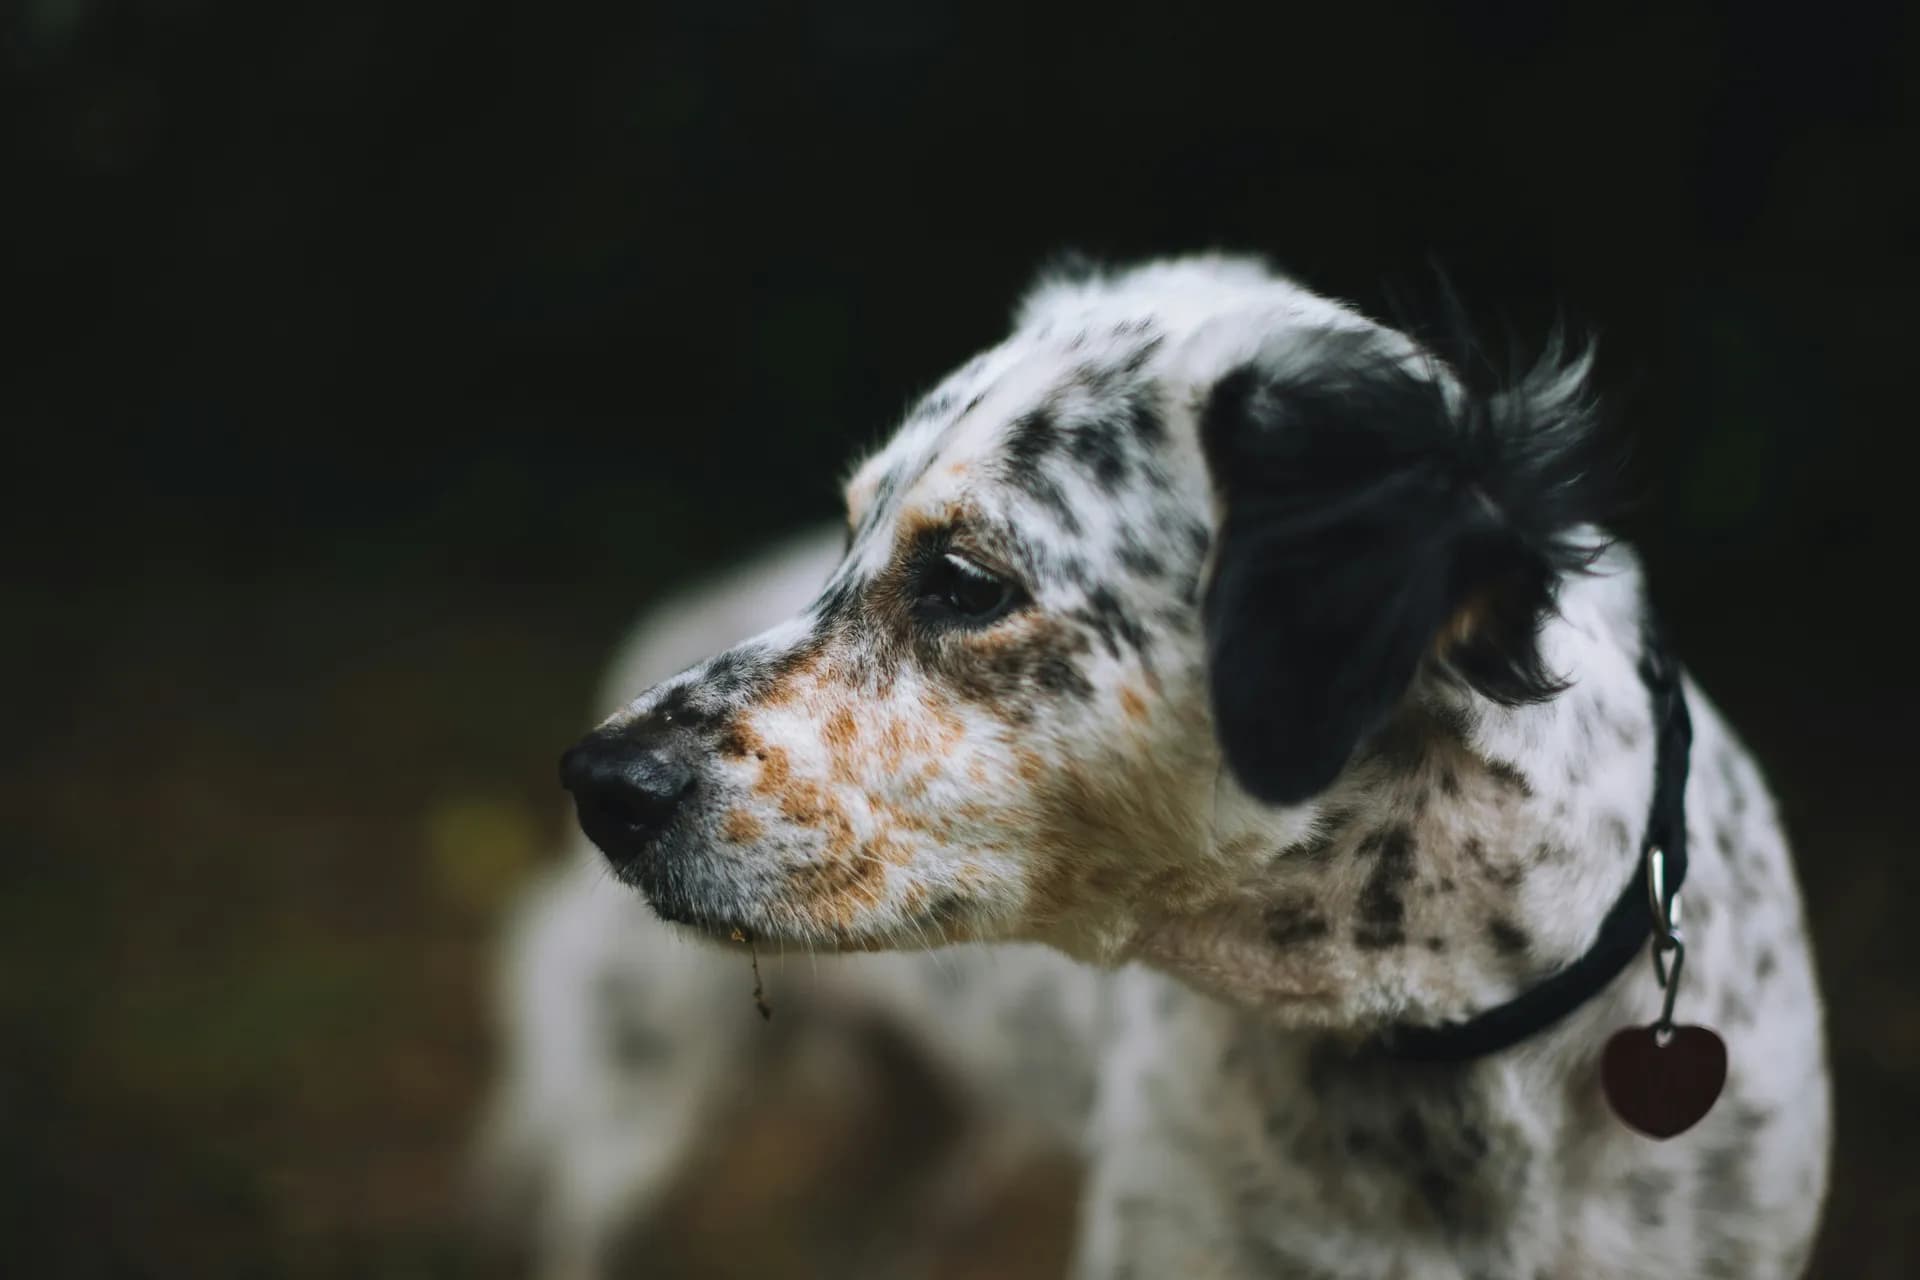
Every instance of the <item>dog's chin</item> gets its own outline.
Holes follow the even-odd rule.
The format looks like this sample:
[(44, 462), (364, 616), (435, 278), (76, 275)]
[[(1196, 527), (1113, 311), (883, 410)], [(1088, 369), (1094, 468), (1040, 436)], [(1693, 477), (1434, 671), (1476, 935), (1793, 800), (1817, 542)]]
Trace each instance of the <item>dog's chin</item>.
[(642, 894), (655, 916), (664, 922), (675, 926), (683, 933), (718, 941), (731, 940), (734, 935), (746, 933), (745, 928), (721, 917), (680, 904), (642, 889)]
[(821, 920), (817, 904), (781, 897), (783, 877), (709, 856), (694, 833), (683, 841), (668, 837), (641, 858), (609, 862), (615, 878), (640, 894), (655, 916), (686, 936), (725, 945), (762, 944), (780, 949), (828, 952), (919, 951), (952, 944), (990, 940), (999, 934), (976, 927), (979, 904), (955, 894), (935, 895), (922, 910), (907, 914), (885, 909), (857, 912), (851, 919)]
[(775, 939), (777, 931), (769, 927), (763, 913), (748, 904), (712, 897), (688, 895), (676, 884), (642, 874), (618, 877), (629, 887), (638, 890), (655, 916), (688, 936), (721, 943), (736, 943)]
[(724, 945), (755, 944), (783, 949), (833, 952), (921, 951), (980, 939), (961, 922), (951, 918), (917, 918), (902, 922), (879, 922), (823, 927), (798, 926), (788, 922), (805, 920), (805, 916), (777, 905), (735, 904), (723, 910), (714, 904), (691, 903), (670, 893), (652, 893), (642, 888), (643, 895), (655, 915), (689, 937)]

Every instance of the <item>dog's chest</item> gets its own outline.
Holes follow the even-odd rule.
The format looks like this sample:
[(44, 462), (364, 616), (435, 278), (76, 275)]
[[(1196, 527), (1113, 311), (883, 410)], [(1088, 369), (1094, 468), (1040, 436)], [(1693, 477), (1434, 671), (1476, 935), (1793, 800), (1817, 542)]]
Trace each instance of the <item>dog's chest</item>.
[(1267, 1026), (1159, 975), (1129, 969), (1120, 976), (1116, 1033), (1103, 1062), (1083, 1276), (1313, 1277), (1318, 1280), (1697, 1274), (1754, 1276), (1797, 1275), (1818, 1193), (1824, 1126), (1779, 1111), (1772, 1063), (1756, 1058), (1709, 1119), (1681, 1140), (1659, 1144), (1628, 1132), (1605, 1110), (1587, 1043), (1600, 1044), (1608, 1027), (1640, 1015), (1631, 984), (1576, 1014), (1551, 1042), (1493, 1062), (1447, 1067), (1400, 1063)]
[(1514, 1098), (1505, 1078), (1471, 1069), (1407, 1073), (1405, 1066), (1329, 1048), (1247, 1023), (1221, 1005), (1142, 974), (1134, 984), (1122, 1038), (1107, 1063), (1102, 1092), (1107, 1115), (1129, 1117), (1104, 1135), (1094, 1194), (1125, 1204), (1125, 1210), (1094, 1216), (1118, 1237), (1097, 1250), (1133, 1262), (1134, 1273), (1338, 1277), (1534, 1274), (1523, 1265), (1551, 1266), (1565, 1232), (1551, 1219), (1558, 1199), (1546, 1185), (1555, 1175), (1538, 1151), (1540, 1135), (1560, 1128), (1562, 1100)]

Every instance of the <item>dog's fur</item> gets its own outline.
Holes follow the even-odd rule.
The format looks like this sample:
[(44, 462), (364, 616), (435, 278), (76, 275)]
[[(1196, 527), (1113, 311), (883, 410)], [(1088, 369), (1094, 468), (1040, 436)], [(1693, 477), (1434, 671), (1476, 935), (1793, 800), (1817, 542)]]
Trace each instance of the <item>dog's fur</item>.
[[(1731, 1047), (1727, 1094), (1700, 1127), (1666, 1144), (1635, 1136), (1608, 1113), (1597, 1084), (1598, 1050), (1615, 1028), (1652, 1021), (1660, 993), (1643, 963), (1553, 1028), (1511, 1050), (1457, 1067), (1395, 1062), (1369, 1038), (1391, 1024), (1453, 1021), (1508, 1000), (1582, 953), (1637, 868), (1654, 773), (1654, 732), (1640, 662), (1647, 606), (1636, 559), (1600, 534), (1608, 475), (1594, 448), (1586, 359), (1556, 353), (1507, 386), (1475, 387), (1472, 360), (1372, 322), (1242, 259), (1199, 258), (1046, 279), (1019, 310), (1013, 335), (937, 386), (848, 484), (845, 552), (815, 540), (666, 615), (708, 634), (653, 632), (617, 680), (601, 748), (668, 731), (697, 745), (694, 789), (642, 858), (617, 860), (659, 915), (720, 939), (744, 929), (771, 946), (916, 951), (933, 943), (1026, 943), (997, 958), (860, 957), (832, 980), (885, 1005), (992, 1098), (1073, 1133), (1091, 1162), (1076, 1273), (1082, 1276), (1516, 1277), (1796, 1275), (1805, 1264), (1825, 1183), (1828, 1106), (1819, 1003), (1788, 851), (1760, 773), (1697, 686), (1686, 685), (1696, 731), (1686, 809), (1694, 855), (1684, 895), (1689, 954), (1679, 1016), (1716, 1025)], [(495, 1122), (498, 1145), (543, 1180), (550, 1262), (590, 1274), (609, 1229), (644, 1200), (701, 1121), (697, 1098), (759, 1026), (739, 994), (738, 956), (664, 950), (664, 927), (586, 856), (537, 895), (509, 962), (513, 1057)], [(680, 671), (722, 622), (760, 635)]]

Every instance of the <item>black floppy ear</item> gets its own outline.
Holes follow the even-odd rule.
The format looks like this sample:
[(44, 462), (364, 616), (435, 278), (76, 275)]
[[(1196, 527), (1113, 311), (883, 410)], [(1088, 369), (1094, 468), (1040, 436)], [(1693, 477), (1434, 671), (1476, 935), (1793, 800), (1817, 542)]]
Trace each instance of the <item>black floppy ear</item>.
[(1606, 512), (1617, 470), (1600, 459), (1583, 355), (1568, 358), (1557, 344), (1518, 384), (1484, 397), (1446, 387), (1440, 369), (1413, 360), (1384, 331), (1339, 331), (1298, 337), (1221, 378), (1200, 417), (1202, 442), (1224, 511), (1204, 606), (1215, 726), (1227, 765), (1247, 792), (1268, 803), (1299, 803), (1332, 783), (1362, 740), (1383, 724), (1427, 664), (1506, 704), (1549, 698), (1563, 686), (1542, 664), (1536, 639), (1561, 575), (1589, 564), (1601, 546), (1578, 541)]

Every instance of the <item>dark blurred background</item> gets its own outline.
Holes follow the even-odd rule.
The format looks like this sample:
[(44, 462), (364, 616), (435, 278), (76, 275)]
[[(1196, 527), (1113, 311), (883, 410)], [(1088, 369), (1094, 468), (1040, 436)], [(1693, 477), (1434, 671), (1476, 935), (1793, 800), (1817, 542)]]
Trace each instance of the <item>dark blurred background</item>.
[[(1768, 762), (1797, 838), (1830, 1007), (1840, 1135), (1820, 1276), (1920, 1275), (1920, 951), (1911, 832), (1917, 676), (1910, 628), (1915, 250), (1914, 23), (1895, 5), (1618, 4), (1269, 5), (1252, 12), (867, 0), (810, 6), (670, 0), (618, 8), (173, 0), (14, 0), (0, 10), (0, 315), (6, 737), (0, 748), (0, 1230), (11, 1275), (460, 1275), (484, 1268), (456, 1211), (458, 1174), (492, 1050), (486, 1018), (492, 936), (506, 902), (563, 835), (552, 759), (590, 716), (589, 691), (621, 630), (651, 597), (834, 505), (838, 468), (943, 371), (993, 339), (1035, 264), (1063, 248), (1121, 257), (1216, 246), (1264, 251), (1314, 285), (1377, 310), (1440, 263), (1489, 328), (1534, 335), (1559, 309), (1603, 335), (1603, 380), (1634, 442), (1645, 501), (1632, 520), (1684, 655)], [(682, 1274), (719, 1274), (751, 1253), (723, 1210), (713, 1248), (681, 1240)], [(748, 1221), (769, 1232), (802, 1193), (782, 1183)]]

